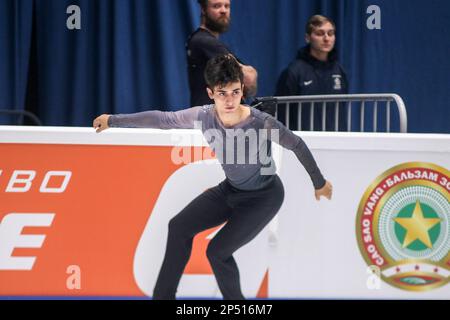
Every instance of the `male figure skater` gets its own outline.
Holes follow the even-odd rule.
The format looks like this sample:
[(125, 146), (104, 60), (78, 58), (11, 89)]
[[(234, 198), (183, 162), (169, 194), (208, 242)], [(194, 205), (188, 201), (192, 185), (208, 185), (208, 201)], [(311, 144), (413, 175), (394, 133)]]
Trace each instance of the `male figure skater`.
[[(193, 240), (196, 234), (227, 222), (211, 241), (207, 249), (207, 255), (223, 297), (234, 300), (244, 299), (241, 289), (238, 267), (233, 257), (233, 253), (253, 239), (273, 218), (281, 206), (284, 198), (284, 190), (281, 180), (275, 173), (275, 169), (271, 160), (270, 148), (272, 140), (294, 152), (309, 174), (315, 189), (315, 196), (318, 201), (322, 195), (331, 200), (332, 185), (324, 179), (310, 151), (304, 141), (271, 116), (254, 108), (240, 104), (243, 93), (243, 72), (235, 58), (229, 55), (224, 55), (213, 58), (208, 62), (205, 72), (208, 94), (215, 104), (195, 107), (175, 112), (148, 111), (133, 114), (113, 115), (102, 115), (94, 120), (93, 125), (98, 133), (110, 127), (133, 127), (166, 129), (199, 127), (222, 165), (226, 179), (216, 186), (205, 191), (191, 202), (169, 222), (169, 229), (165, 257), (153, 293), (153, 299), (175, 299), (179, 282), (190, 256)], [(238, 146), (234, 143), (236, 139), (244, 143), (244, 148)]]

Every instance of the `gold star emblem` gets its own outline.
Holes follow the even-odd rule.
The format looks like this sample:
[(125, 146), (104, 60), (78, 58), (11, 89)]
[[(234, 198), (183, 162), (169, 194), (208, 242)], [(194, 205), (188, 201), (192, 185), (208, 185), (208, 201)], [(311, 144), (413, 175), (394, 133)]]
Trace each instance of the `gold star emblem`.
[(439, 218), (424, 218), (423, 213), (419, 200), (417, 200), (412, 216), (408, 218), (395, 218), (394, 221), (398, 223), (407, 230), (407, 233), (402, 244), (403, 248), (407, 247), (413, 242), (418, 239), (428, 248), (432, 248), (432, 244), (429, 235), (428, 231), (442, 220)]

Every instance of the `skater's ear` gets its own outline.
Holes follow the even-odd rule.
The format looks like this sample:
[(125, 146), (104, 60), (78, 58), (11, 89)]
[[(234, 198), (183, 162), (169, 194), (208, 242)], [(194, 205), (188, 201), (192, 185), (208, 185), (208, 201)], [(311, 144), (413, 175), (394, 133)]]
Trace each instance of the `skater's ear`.
[(212, 90), (208, 87), (206, 88), (209, 98), (212, 99), (214, 98), (214, 94), (213, 90)]

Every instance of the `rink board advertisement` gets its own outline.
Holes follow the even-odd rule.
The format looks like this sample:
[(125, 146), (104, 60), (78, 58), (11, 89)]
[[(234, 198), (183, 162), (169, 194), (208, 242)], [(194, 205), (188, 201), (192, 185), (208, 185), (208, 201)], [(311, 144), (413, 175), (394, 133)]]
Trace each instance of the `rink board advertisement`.
[[(224, 179), (223, 171), (198, 132), (189, 130), (173, 130), (113, 129), (100, 134), (86, 128), (46, 128), (0, 127), (0, 296), (7, 297), (150, 297), (164, 254), (168, 222), (197, 195)], [(300, 133), (307, 143), (324, 175), (334, 186), (333, 200), (315, 201), (312, 184), (306, 172), (292, 152), (275, 147), (274, 152), (277, 169), (285, 188), (285, 200), (276, 218), (251, 242), (235, 253), (240, 272), (243, 294), (249, 298), (365, 298), (450, 299), (450, 254), (450, 135), (361, 134), (351, 133), (309, 133)], [(208, 244), (222, 225), (196, 235), (191, 257), (182, 277), (178, 291), (178, 297), (221, 298), (220, 292), (205, 253)]]

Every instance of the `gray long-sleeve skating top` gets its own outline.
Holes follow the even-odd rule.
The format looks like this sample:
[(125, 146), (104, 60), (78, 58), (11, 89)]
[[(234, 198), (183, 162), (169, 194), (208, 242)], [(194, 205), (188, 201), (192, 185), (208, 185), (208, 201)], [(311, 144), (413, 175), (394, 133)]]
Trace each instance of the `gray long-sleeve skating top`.
[(121, 127), (171, 129), (201, 129), (203, 134), (222, 166), (226, 176), (231, 185), (242, 190), (256, 190), (264, 187), (272, 181), (276, 168), (271, 156), (271, 142), (275, 142), (287, 149), (293, 151), (308, 173), (316, 190), (325, 186), (325, 181), (310, 151), (303, 140), (270, 115), (251, 107), (250, 116), (233, 127), (225, 127), (217, 115), (214, 105), (199, 106), (175, 112), (148, 111), (131, 114), (124, 114), (112, 115), (107, 122), (110, 127)]

